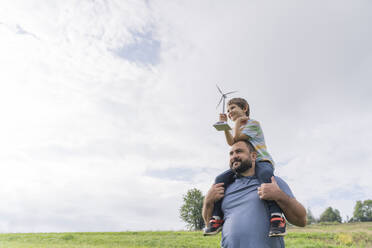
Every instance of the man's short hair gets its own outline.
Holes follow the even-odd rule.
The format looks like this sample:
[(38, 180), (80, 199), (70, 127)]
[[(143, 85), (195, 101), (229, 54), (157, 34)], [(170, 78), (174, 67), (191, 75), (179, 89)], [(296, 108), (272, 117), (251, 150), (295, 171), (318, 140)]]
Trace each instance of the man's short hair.
[(248, 103), (245, 99), (241, 98), (233, 98), (228, 101), (227, 106), (232, 105), (230, 104), (235, 104), (242, 109), (245, 109), (243, 108), (247, 107), (246, 116), (249, 116), (250, 114), (250, 108)]
[(248, 148), (249, 150), (249, 152), (256, 152), (255, 148), (254, 147), (251, 143), (251, 142), (245, 139), (241, 139), (243, 140), (239, 140), (235, 142), (234, 143), (234, 144), (238, 142), (244, 142)]

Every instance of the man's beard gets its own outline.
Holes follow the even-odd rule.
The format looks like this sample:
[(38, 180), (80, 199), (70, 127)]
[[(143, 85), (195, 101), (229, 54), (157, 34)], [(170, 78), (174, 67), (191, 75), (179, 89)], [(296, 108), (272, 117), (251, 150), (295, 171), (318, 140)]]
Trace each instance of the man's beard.
[[(243, 161), (240, 159), (233, 159), (235, 160), (230, 163), (230, 167), (235, 174), (240, 175), (240, 174), (245, 172), (251, 168), (252, 168), (252, 161), (249, 159), (243, 160)], [(240, 165), (238, 167), (234, 168), (233, 169), (233, 164), (236, 162), (240, 162)]]

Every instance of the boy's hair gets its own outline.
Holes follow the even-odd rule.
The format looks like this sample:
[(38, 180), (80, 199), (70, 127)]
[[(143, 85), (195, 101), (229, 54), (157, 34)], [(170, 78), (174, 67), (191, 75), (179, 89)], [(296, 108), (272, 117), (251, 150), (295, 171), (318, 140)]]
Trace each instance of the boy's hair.
[(245, 99), (241, 98), (233, 98), (228, 101), (227, 106), (232, 105), (230, 104), (235, 104), (242, 109), (245, 109), (243, 108), (247, 107), (246, 115), (249, 116), (250, 114), (250, 108), (248, 103)]

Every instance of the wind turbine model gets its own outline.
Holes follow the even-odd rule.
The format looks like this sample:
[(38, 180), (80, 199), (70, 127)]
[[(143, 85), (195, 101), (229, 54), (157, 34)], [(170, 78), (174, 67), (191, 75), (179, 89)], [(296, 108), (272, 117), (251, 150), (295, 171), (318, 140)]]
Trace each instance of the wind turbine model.
[[(221, 94), (222, 95), (220, 100), (216, 108), (223, 102), (223, 108), (222, 114), (225, 114), (225, 99), (226, 99), (228, 94), (231, 94), (236, 92), (238, 91), (227, 92), (229, 93), (223, 93), (220, 88), (219, 88), (217, 84), (216, 86), (218, 90)], [(219, 121), (213, 125), (218, 131), (231, 130), (231, 128), (228, 124), (227, 122), (223, 122)]]

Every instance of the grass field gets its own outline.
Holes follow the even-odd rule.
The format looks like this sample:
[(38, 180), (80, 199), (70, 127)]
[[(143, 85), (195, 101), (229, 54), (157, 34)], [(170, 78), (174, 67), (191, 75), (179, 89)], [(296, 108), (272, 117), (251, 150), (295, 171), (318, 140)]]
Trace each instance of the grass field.
[[(201, 232), (189, 232), (183, 231), (177, 232), (165, 231), (157, 232), (121, 232), (89, 233), (43, 233), (21, 234), (0, 234), (0, 248), (105, 248), (112, 247), (145, 248), (159, 247), (166, 248), (184, 248), (193, 247), (197, 248), (208, 247), (219, 247), (220, 241), (220, 235), (212, 237), (203, 237)], [(359, 247), (372, 248), (372, 222), (363, 223), (314, 225), (310, 225), (305, 228), (290, 227), (285, 238), (286, 248), (334, 248)]]

